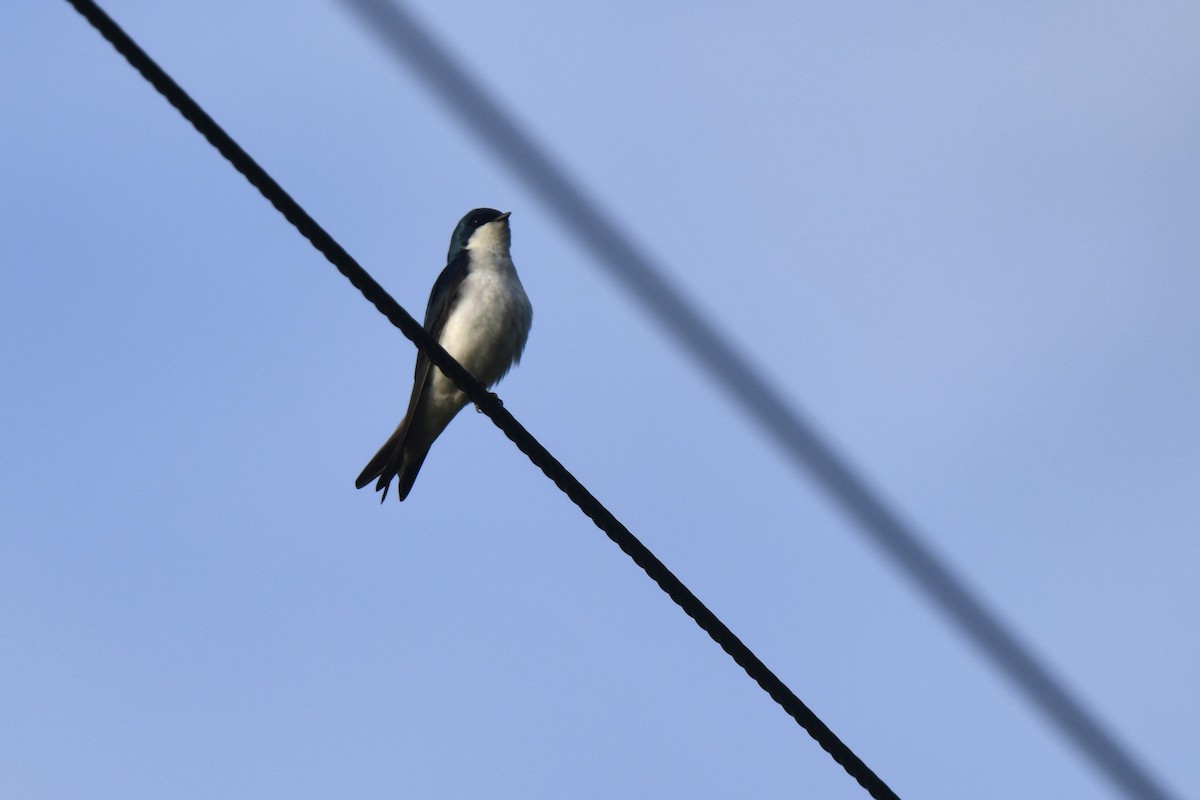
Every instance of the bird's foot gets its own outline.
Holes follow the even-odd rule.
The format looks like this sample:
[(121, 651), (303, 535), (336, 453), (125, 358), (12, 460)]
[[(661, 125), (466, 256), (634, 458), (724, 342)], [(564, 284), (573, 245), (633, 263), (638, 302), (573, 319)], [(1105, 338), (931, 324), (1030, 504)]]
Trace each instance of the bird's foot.
[[(504, 406), (501, 400), (497, 394), (490, 392), (487, 393), (497, 406)], [(475, 409), (477, 413), (485, 413), (482, 407), (477, 403), (475, 405)]]

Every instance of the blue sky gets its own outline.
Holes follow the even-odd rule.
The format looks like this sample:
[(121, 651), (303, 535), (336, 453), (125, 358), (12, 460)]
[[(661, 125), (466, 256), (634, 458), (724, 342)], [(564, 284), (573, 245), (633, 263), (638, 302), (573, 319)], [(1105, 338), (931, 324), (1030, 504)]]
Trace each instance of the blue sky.
[[(404, 412), (414, 350), (64, 3), (17, 0), (0, 7), (1, 184), (0, 412), (0, 794), (6, 797), (864, 797), (864, 793), (479, 414), (464, 412), (438, 441), (408, 501), (381, 506), (352, 480)], [(1197, 783), (1200, 464), (1199, 404), (1200, 12), (1194, 4), (802, 5), (460, 3), (411, 7), (744, 350), (1170, 790)], [(521, 185), (335, 2), (107, 2), (104, 7), (409, 310), (420, 315), (457, 218), (476, 205), (513, 210), (514, 256), (536, 312), (525, 360), (498, 388), (506, 405), (903, 797), (1118, 797), (887, 561), (678, 351)]]

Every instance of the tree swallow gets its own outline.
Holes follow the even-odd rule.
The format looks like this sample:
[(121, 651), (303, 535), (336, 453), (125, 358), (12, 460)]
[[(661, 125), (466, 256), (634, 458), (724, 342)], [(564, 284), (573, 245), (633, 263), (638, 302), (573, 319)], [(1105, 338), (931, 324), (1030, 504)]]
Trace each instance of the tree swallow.
[[(458, 224), (452, 236), (446, 266), (432, 288), (423, 325), (438, 343), (485, 387), (494, 386), (520, 358), (532, 323), (532, 309), (510, 256), (510, 213), (483, 208), (470, 211)], [(414, 385), (407, 413), (394, 433), (370, 461), (355, 482), (360, 489), (375, 479), (384, 501), (393, 477), (398, 477), (398, 497), (402, 502), (408, 495), (431, 445), (468, 400), (422, 351), (417, 353)]]

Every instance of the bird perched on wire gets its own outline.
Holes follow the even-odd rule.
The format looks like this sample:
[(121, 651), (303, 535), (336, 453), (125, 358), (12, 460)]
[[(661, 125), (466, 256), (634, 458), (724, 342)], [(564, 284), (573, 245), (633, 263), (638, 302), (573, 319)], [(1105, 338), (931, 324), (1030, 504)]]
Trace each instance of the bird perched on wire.
[[(463, 216), (452, 236), (446, 266), (434, 284), (427, 306), (424, 327), (441, 346), (486, 388), (496, 384), (520, 358), (531, 326), (532, 308), (510, 257), (510, 213), (480, 207)], [(408, 495), (432, 444), (468, 400), (422, 351), (417, 354), (413, 391), (406, 415), (397, 428), (355, 481), (359, 489), (374, 480), (383, 502), (393, 478), (398, 478), (397, 495), (402, 502)]]

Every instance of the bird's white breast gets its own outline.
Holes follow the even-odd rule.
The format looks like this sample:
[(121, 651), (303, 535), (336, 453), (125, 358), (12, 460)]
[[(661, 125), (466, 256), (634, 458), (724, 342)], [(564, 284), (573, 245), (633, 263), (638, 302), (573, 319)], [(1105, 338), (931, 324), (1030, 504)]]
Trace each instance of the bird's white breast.
[[(473, 252), (471, 269), (459, 289), (458, 301), (444, 324), (439, 340), (443, 347), (485, 386), (491, 387), (519, 360), (531, 326), (532, 308), (508, 255), (485, 251)], [(437, 370), (433, 389), (439, 394), (457, 392), (447, 379)]]

